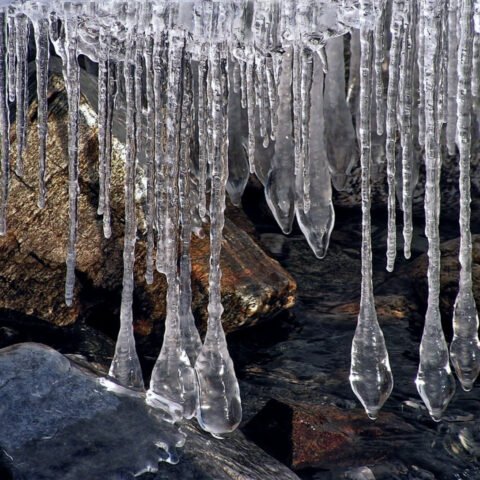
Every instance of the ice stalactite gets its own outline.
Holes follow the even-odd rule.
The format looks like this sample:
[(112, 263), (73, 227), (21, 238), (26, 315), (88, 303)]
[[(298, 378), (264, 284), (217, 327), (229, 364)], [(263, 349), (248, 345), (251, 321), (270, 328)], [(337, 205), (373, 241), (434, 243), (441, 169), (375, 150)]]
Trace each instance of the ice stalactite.
[[(385, 124), (386, 109), (384, 95), (383, 66), (385, 59), (385, 20), (387, 8), (386, 7), (386, 0), (378, 0), (375, 4), (374, 46), (374, 61), (375, 83), (376, 122), (376, 131), (379, 136), (383, 135)], [(392, 43), (395, 41), (392, 37)]]
[(425, 116), (425, 152), (426, 174), (425, 201), (425, 231), (428, 241), (428, 303), (423, 334), (420, 346), (420, 360), (416, 383), (420, 395), (433, 419), (439, 421), (455, 390), (455, 382), (450, 367), (448, 350), (442, 327), (439, 304), (440, 286), (440, 249), (439, 226), (440, 204), (440, 174), (442, 161), (440, 147), (440, 138), (438, 114), (439, 102), (438, 86), (440, 78), (440, 40), (442, 13), (441, 6), (435, 0), (424, 0), (422, 13), (424, 30), (421, 34), (424, 42), (424, 58), (423, 62), (424, 72)]
[(7, 42), (8, 64), (8, 81), (7, 85), (8, 91), (8, 99), (11, 103), (15, 101), (16, 94), (15, 90), (16, 78), (16, 58), (15, 54), (16, 46), (16, 33), (15, 29), (16, 25), (14, 12), (9, 12), (7, 16), (8, 22), (8, 38)]
[(154, 43), (153, 38), (150, 36), (145, 39), (145, 55), (146, 99), (147, 103), (146, 122), (146, 146), (145, 150), (146, 154), (147, 170), (147, 196), (146, 200), (147, 206), (146, 218), (147, 236), (147, 242), (146, 265), (145, 277), (147, 284), (152, 284), (154, 279), (154, 262), (155, 236), (154, 232), (155, 222), (155, 103), (153, 61), (153, 51)]
[(458, 48), (457, 23), (457, 0), (449, 0), (448, 5), (448, 64), (447, 103), (447, 115), (446, 138), (448, 152), (451, 156), (455, 154), (455, 140), (457, 120), (457, 100), (456, 96), (457, 90), (457, 66), (456, 64)]
[(371, 107), (372, 79), (371, 75), (372, 63), (373, 32), (368, 28), (366, 17), (371, 6), (370, 2), (363, 0), (361, 4), (360, 30), (361, 46), (360, 79), (360, 126), (361, 172), (362, 200), (362, 274), (360, 308), (357, 326), (352, 344), (350, 382), (354, 392), (361, 402), (370, 418), (376, 419), (381, 408), (393, 389), (393, 379), (383, 333), (378, 323), (374, 300), (372, 274), (371, 220), (370, 216), (371, 194), (370, 178), (371, 158)]
[(457, 113), (456, 135), (460, 156), (460, 249), (459, 258), (461, 268), (460, 272), (459, 291), (454, 305), (453, 322), (454, 335), (450, 348), (452, 363), (463, 388), (467, 391), (471, 390), (480, 370), (480, 344), (478, 336), (479, 319), (472, 289), (472, 242), (470, 226), (471, 213), (470, 208), (471, 199), (470, 184), (471, 145), (472, 141), (471, 131), (472, 127), (472, 92), (471, 88), (473, 47), (473, 0), (461, 0), (460, 15), (460, 33), (458, 55), (458, 88), (456, 97)]
[(10, 172), (9, 157), (10, 144), (9, 133), (10, 127), (9, 118), (8, 95), (7, 72), (8, 64), (6, 55), (8, 46), (7, 44), (6, 15), (4, 12), (0, 12), (0, 140), (1, 144), (0, 151), (0, 235), (5, 235), (7, 230), (6, 220), (9, 182)]
[(19, 177), (23, 177), (24, 173), (24, 155), (26, 147), (27, 127), (28, 87), (28, 45), (29, 23), (28, 17), (23, 14), (15, 16), (16, 46), (16, 73), (15, 77), (16, 103), (16, 118), (17, 152), (15, 172)]
[(78, 230), (78, 213), (79, 169), (78, 160), (79, 132), (80, 72), (77, 47), (78, 37), (77, 29), (78, 25), (78, 18), (73, 14), (71, 18), (65, 21), (65, 41), (63, 61), (64, 77), (68, 101), (68, 179), (69, 201), (69, 232), (66, 263), (67, 267), (65, 285), (65, 301), (67, 305), (71, 305), (73, 301), (75, 281), (76, 249)]
[(225, 141), (228, 129), (227, 105), (228, 89), (228, 72), (223, 48), (218, 46), (210, 52), (210, 61), (213, 98), (211, 112), (213, 119), (213, 132), (212, 184), (210, 206), (210, 259), (208, 321), (207, 331), (203, 345), (195, 365), (198, 381), (198, 397), (197, 418), (202, 428), (215, 435), (220, 435), (234, 430), (240, 424), (242, 413), (239, 388), (232, 360), (229, 354), (221, 320), (223, 309), (221, 301), (221, 279), (220, 256), (224, 223), (225, 195), (228, 172), (227, 154), (228, 146)]
[(199, 214), (202, 219), (205, 218), (207, 207), (206, 193), (207, 187), (207, 181), (208, 165), (207, 158), (208, 154), (207, 139), (207, 121), (206, 117), (208, 108), (206, 94), (206, 87), (208, 67), (207, 60), (203, 58), (201, 58), (198, 63), (198, 111), (197, 115), (198, 127), (198, 135), (199, 153), (198, 157), (199, 171)]
[[(177, 124), (183, 126), (182, 135), (185, 149), (187, 140), (185, 136), (186, 119), (182, 118), (191, 108), (190, 93), (182, 88), (184, 75), (185, 63), (190, 60), (186, 58), (185, 40), (171, 34), (168, 39), (168, 62), (166, 82), (166, 107), (165, 132), (166, 140), (164, 185), (166, 196), (165, 238), (164, 242), (165, 254), (164, 262), (167, 281), (167, 307), (164, 338), (161, 350), (153, 370), (147, 398), (150, 404), (170, 411), (175, 420), (182, 417), (191, 418), (195, 413), (197, 392), (196, 377), (182, 340), (181, 326), (185, 326), (185, 321), (180, 324), (179, 307), (182, 300), (179, 295), (178, 248), (179, 205), (183, 200), (179, 195), (179, 164), (182, 152), (180, 134)], [(182, 112), (183, 102), (189, 102), (188, 107)]]
[(328, 168), (324, 135), (325, 127), (323, 102), (324, 76), (322, 69), (322, 63), (316, 55), (312, 60), (312, 69), (310, 73), (313, 83), (310, 88), (311, 105), (309, 105), (309, 122), (308, 137), (304, 136), (303, 139), (309, 146), (305, 153), (305, 158), (310, 163), (309, 174), (311, 185), (309, 193), (310, 199), (310, 205), (308, 209), (304, 208), (305, 204), (304, 195), (305, 189), (303, 184), (304, 176), (301, 171), (296, 177), (296, 216), (299, 226), (313, 251), (318, 258), (324, 258), (327, 252), (330, 236), (334, 223), (334, 211), (332, 201), (332, 192), (330, 172)]
[(412, 199), (413, 189), (415, 185), (414, 167), (414, 154), (412, 116), (414, 105), (413, 95), (414, 71), (414, 53), (416, 48), (417, 2), (408, 3), (408, 10), (404, 27), (400, 67), (399, 120), (402, 166), (402, 199), (401, 203), (403, 212), (403, 223), (404, 255), (407, 260), (411, 255), (411, 247), (413, 231), (412, 218)]
[(295, 211), (295, 191), (294, 138), (293, 119), (291, 114), (292, 90), (292, 78), (294, 64), (293, 59), (293, 46), (287, 46), (282, 56), (278, 85), (278, 94), (281, 99), (278, 105), (277, 114), (278, 122), (275, 145), (275, 150), (265, 189), (266, 200), (278, 224), (286, 235), (291, 232)]
[[(327, 152), (327, 159), (333, 184), (337, 190), (344, 190), (351, 169), (355, 161), (356, 151), (355, 132), (350, 111), (346, 99), (344, 41), (344, 37), (337, 37), (328, 40), (326, 44), (326, 52), (329, 68), (325, 78), (324, 101), (324, 117), (329, 119), (325, 124), (325, 136)], [(341, 138), (341, 143), (337, 140)]]
[(387, 171), (388, 193), (388, 218), (387, 257), (387, 271), (393, 271), (396, 255), (396, 195), (395, 190), (396, 184), (395, 180), (396, 158), (397, 113), (398, 90), (400, 63), (404, 25), (403, 23), (404, 9), (404, 2), (397, 1), (393, 3), (392, 10), (391, 40), (389, 66), (389, 78), (387, 94), (386, 129), (386, 155)]
[(46, 200), (46, 171), (47, 149), (47, 132), (48, 110), (47, 98), (48, 80), (49, 52), (49, 26), (47, 18), (40, 18), (34, 25), (34, 31), (36, 50), (37, 97), (38, 101), (38, 125), (39, 147), (39, 183), (38, 206), (44, 209)]
[(140, 363), (136, 351), (133, 329), (134, 266), (135, 262), (135, 247), (137, 230), (135, 195), (137, 145), (137, 125), (138, 115), (136, 111), (134, 72), (135, 64), (133, 35), (127, 40), (124, 67), (126, 102), (126, 142), (125, 175), (125, 216), (123, 262), (123, 283), (120, 312), (120, 328), (116, 344), (114, 357), (110, 368), (109, 375), (123, 386), (136, 390), (144, 390), (144, 385)]

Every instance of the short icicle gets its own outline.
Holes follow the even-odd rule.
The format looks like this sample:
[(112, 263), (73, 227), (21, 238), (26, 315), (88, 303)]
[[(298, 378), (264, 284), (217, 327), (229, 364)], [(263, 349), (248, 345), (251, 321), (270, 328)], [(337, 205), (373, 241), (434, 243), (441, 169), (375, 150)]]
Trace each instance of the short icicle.
[(144, 385), (140, 363), (136, 351), (133, 329), (133, 308), (135, 247), (137, 230), (135, 192), (136, 173), (136, 151), (137, 147), (136, 134), (135, 92), (134, 79), (134, 42), (130, 33), (127, 42), (124, 69), (126, 101), (126, 144), (125, 175), (125, 216), (123, 262), (123, 283), (120, 314), (120, 328), (116, 343), (115, 352), (108, 375), (121, 385), (134, 390), (144, 390)]
[(451, 360), (464, 391), (470, 391), (480, 371), (480, 344), (478, 334), (479, 319), (472, 289), (472, 241), (470, 227), (470, 205), (471, 201), (470, 184), (471, 145), (472, 139), (471, 133), (472, 119), (471, 111), (472, 105), (471, 77), (472, 71), (473, 41), (473, 9), (472, 0), (462, 0), (462, 6), (460, 15), (460, 37), (458, 57), (457, 129), (456, 135), (460, 156), (460, 177), (459, 181), (460, 199), (460, 249), (459, 258), (461, 268), (460, 272), (459, 291), (454, 305), (453, 322), (454, 335), (450, 348)]
[(228, 80), (227, 63), (218, 48), (210, 52), (210, 62), (212, 70), (212, 79), (213, 103), (211, 111), (214, 127), (213, 132), (214, 156), (212, 160), (212, 193), (210, 205), (210, 258), (208, 324), (205, 340), (195, 366), (199, 383), (199, 394), (197, 418), (202, 428), (216, 436), (233, 431), (241, 421), (242, 412), (239, 388), (234, 369), (233, 363), (228, 351), (227, 344), (221, 321), (223, 309), (221, 301), (221, 279), (220, 256), (224, 223), (225, 193), (228, 174), (227, 151), (228, 146), (224, 140), (227, 136), (228, 126), (227, 116)]
[(364, 0), (361, 3), (361, 51), (360, 84), (360, 137), (361, 159), (362, 207), (362, 272), (360, 310), (357, 326), (353, 340), (352, 347), (350, 379), (351, 387), (371, 419), (376, 419), (381, 408), (393, 389), (393, 379), (383, 333), (378, 322), (375, 308), (373, 291), (372, 272), (371, 219), (370, 217), (371, 189), (370, 185), (371, 151), (371, 80), (373, 35), (366, 24), (366, 18), (371, 7), (370, 3)]
[(48, 108), (47, 99), (48, 79), (49, 57), (49, 38), (48, 34), (49, 26), (47, 19), (43, 18), (37, 21), (34, 29), (36, 49), (37, 96), (38, 102), (38, 126), (39, 148), (39, 185), (38, 206), (44, 209), (46, 198), (46, 178), (47, 134)]
[(424, 36), (425, 40), (424, 53), (425, 129), (425, 152), (426, 174), (425, 201), (425, 230), (428, 241), (428, 303), (423, 334), (420, 346), (420, 361), (416, 381), (417, 389), (431, 416), (435, 421), (439, 421), (455, 391), (455, 381), (450, 368), (448, 349), (443, 332), (439, 305), (440, 283), (440, 249), (439, 226), (440, 204), (440, 176), (441, 164), (440, 139), (438, 116), (438, 96), (440, 41), (441, 8), (435, 0), (425, 0), (421, 14), (424, 20)]

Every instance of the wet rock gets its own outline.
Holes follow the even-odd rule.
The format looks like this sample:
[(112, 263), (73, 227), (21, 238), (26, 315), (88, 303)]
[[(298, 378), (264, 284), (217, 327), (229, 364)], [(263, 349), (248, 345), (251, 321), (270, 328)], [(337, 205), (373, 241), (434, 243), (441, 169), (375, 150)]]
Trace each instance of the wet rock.
[[(111, 202), (112, 208), (112, 236), (108, 241), (103, 237), (101, 217), (97, 215), (98, 187), (98, 151), (96, 114), (83, 97), (81, 103), (80, 139), (79, 222), (75, 299), (72, 308), (65, 307), (63, 296), (65, 277), (65, 263), (68, 227), (67, 148), (67, 103), (62, 80), (53, 74), (49, 90), (49, 99), (47, 179), (47, 207), (43, 211), (37, 207), (37, 183), (38, 148), (35, 101), (29, 111), (28, 149), (25, 161), (25, 176), (21, 179), (12, 174), (8, 216), (8, 234), (0, 240), (0, 287), (2, 291), (0, 309), (18, 312), (39, 318), (58, 325), (70, 325), (81, 319), (114, 336), (118, 323), (123, 262), (123, 167), (122, 144), (115, 140), (112, 164)], [(226, 332), (257, 322), (262, 316), (268, 316), (293, 305), (296, 287), (295, 282), (276, 261), (268, 257), (251, 238), (232, 222), (227, 220), (222, 258), (222, 291), (225, 310), (224, 323)], [(147, 285), (144, 279), (146, 246), (144, 234), (139, 230), (135, 276), (134, 311), (136, 333), (148, 336), (156, 322), (163, 320), (165, 313), (165, 298), (166, 284), (163, 276), (155, 272), (154, 285)], [(192, 278), (194, 295), (193, 307), (202, 329), (205, 323), (208, 288), (209, 238), (194, 238), (192, 246), (193, 270)], [(12, 165), (15, 161), (15, 127), (11, 127)], [(144, 211), (139, 207), (138, 215), (141, 226)]]
[[(458, 290), (459, 272), (459, 263), (458, 259), (459, 245), (459, 238), (441, 243), (441, 284), (440, 305), (442, 316), (446, 323), (450, 323), (453, 312), (453, 307)], [(424, 254), (413, 261), (411, 265), (407, 265), (400, 273), (400, 275), (407, 275), (411, 277), (416, 288), (421, 304), (426, 307), (428, 288), (427, 278), (428, 258), (427, 254)], [(472, 267), (473, 279), (473, 292), (477, 305), (480, 306), (480, 235), (472, 235), (472, 249), (473, 263)]]
[[(382, 412), (378, 420), (373, 422), (366, 417), (363, 410), (357, 409), (346, 410), (330, 404), (299, 403), (288, 401), (280, 401), (272, 399), (265, 406), (245, 427), (246, 434), (269, 453), (295, 470), (314, 467), (327, 469), (332, 468), (357, 466), (374, 463), (386, 455), (381, 443), (382, 436), (388, 432), (406, 433), (414, 429), (391, 413)], [(359, 445), (362, 438), (369, 438), (372, 446), (366, 457), (365, 451), (361, 452)]]

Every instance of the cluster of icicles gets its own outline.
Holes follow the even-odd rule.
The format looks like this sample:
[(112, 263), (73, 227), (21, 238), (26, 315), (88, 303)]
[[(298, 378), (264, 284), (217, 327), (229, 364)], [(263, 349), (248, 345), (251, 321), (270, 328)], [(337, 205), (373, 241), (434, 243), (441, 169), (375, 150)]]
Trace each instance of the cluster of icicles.
[[(478, 319), (472, 292), (470, 218), (470, 167), (473, 114), (478, 114), (480, 56), (479, 5), (471, 0), (438, 0), (334, 2), (285, 1), (197, 1), (42, 3), (13, 4), (0, 11), (0, 134), (1, 138), (0, 229), (5, 234), (9, 175), (9, 105), (16, 105), (17, 175), (22, 176), (26, 137), (28, 36), (31, 29), (36, 42), (39, 152), (39, 207), (45, 207), (48, 66), (50, 41), (62, 60), (68, 101), (69, 210), (70, 218), (65, 299), (70, 305), (74, 291), (78, 201), (79, 53), (98, 63), (99, 214), (103, 216), (104, 237), (110, 237), (110, 183), (112, 152), (112, 121), (121, 92), (125, 99), (126, 119), (124, 270), (120, 330), (109, 376), (119, 384), (142, 392), (144, 386), (132, 329), (133, 275), (137, 226), (135, 191), (140, 158), (145, 160), (147, 240), (146, 281), (152, 283), (154, 267), (165, 275), (168, 282), (165, 336), (146, 397), (150, 404), (166, 409), (176, 418), (196, 416), (202, 427), (216, 436), (234, 430), (242, 418), (239, 388), (221, 324), (220, 257), (226, 193), (238, 205), (251, 172), (264, 184), (266, 199), (282, 231), (289, 234), (295, 217), (317, 258), (325, 256), (334, 220), (331, 187), (344, 188), (360, 145), (363, 226), (361, 306), (352, 349), (350, 384), (371, 418), (375, 418), (394, 386), (384, 339), (376, 317), (372, 283), (370, 205), (370, 172), (372, 160), (379, 162), (386, 156), (389, 197), (387, 269), (393, 270), (396, 251), (396, 185), (400, 185), (405, 257), (409, 259), (412, 234), (412, 192), (418, 177), (419, 151), (424, 150), (426, 173), (425, 214), (429, 246), (428, 301), (417, 382), (418, 390), (433, 418), (439, 420), (454, 392), (455, 382), (450, 369), (450, 358), (465, 391), (471, 389), (480, 369)], [(440, 183), (443, 137), (451, 155), (459, 151), (461, 212), (460, 285), (454, 313), (454, 336), (449, 353), (442, 329), (439, 309), (440, 259), (439, 241)], [(190, 237), (208, 220), (210, 225), (209, 327), (203, 344), (197, 331), (191, 309)], [(401, 155), (401, 172), (396, 172), (396, 156)]]

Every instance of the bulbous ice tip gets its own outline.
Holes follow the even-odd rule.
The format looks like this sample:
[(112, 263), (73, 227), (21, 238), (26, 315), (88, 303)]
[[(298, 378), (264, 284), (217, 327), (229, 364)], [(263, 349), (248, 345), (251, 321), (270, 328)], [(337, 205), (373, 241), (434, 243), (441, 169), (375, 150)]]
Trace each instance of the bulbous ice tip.
[(439, 410), (433, 410), (429, 412), (432, 419), (436, 422), (440, 422), (442, 419), (443, 412)]
[(370, 420), (374, 421), (377, 420), (379, 413), (380, 408), (372, 408), (370, 409), (366, 409), (367, 416), (368, 416)]

